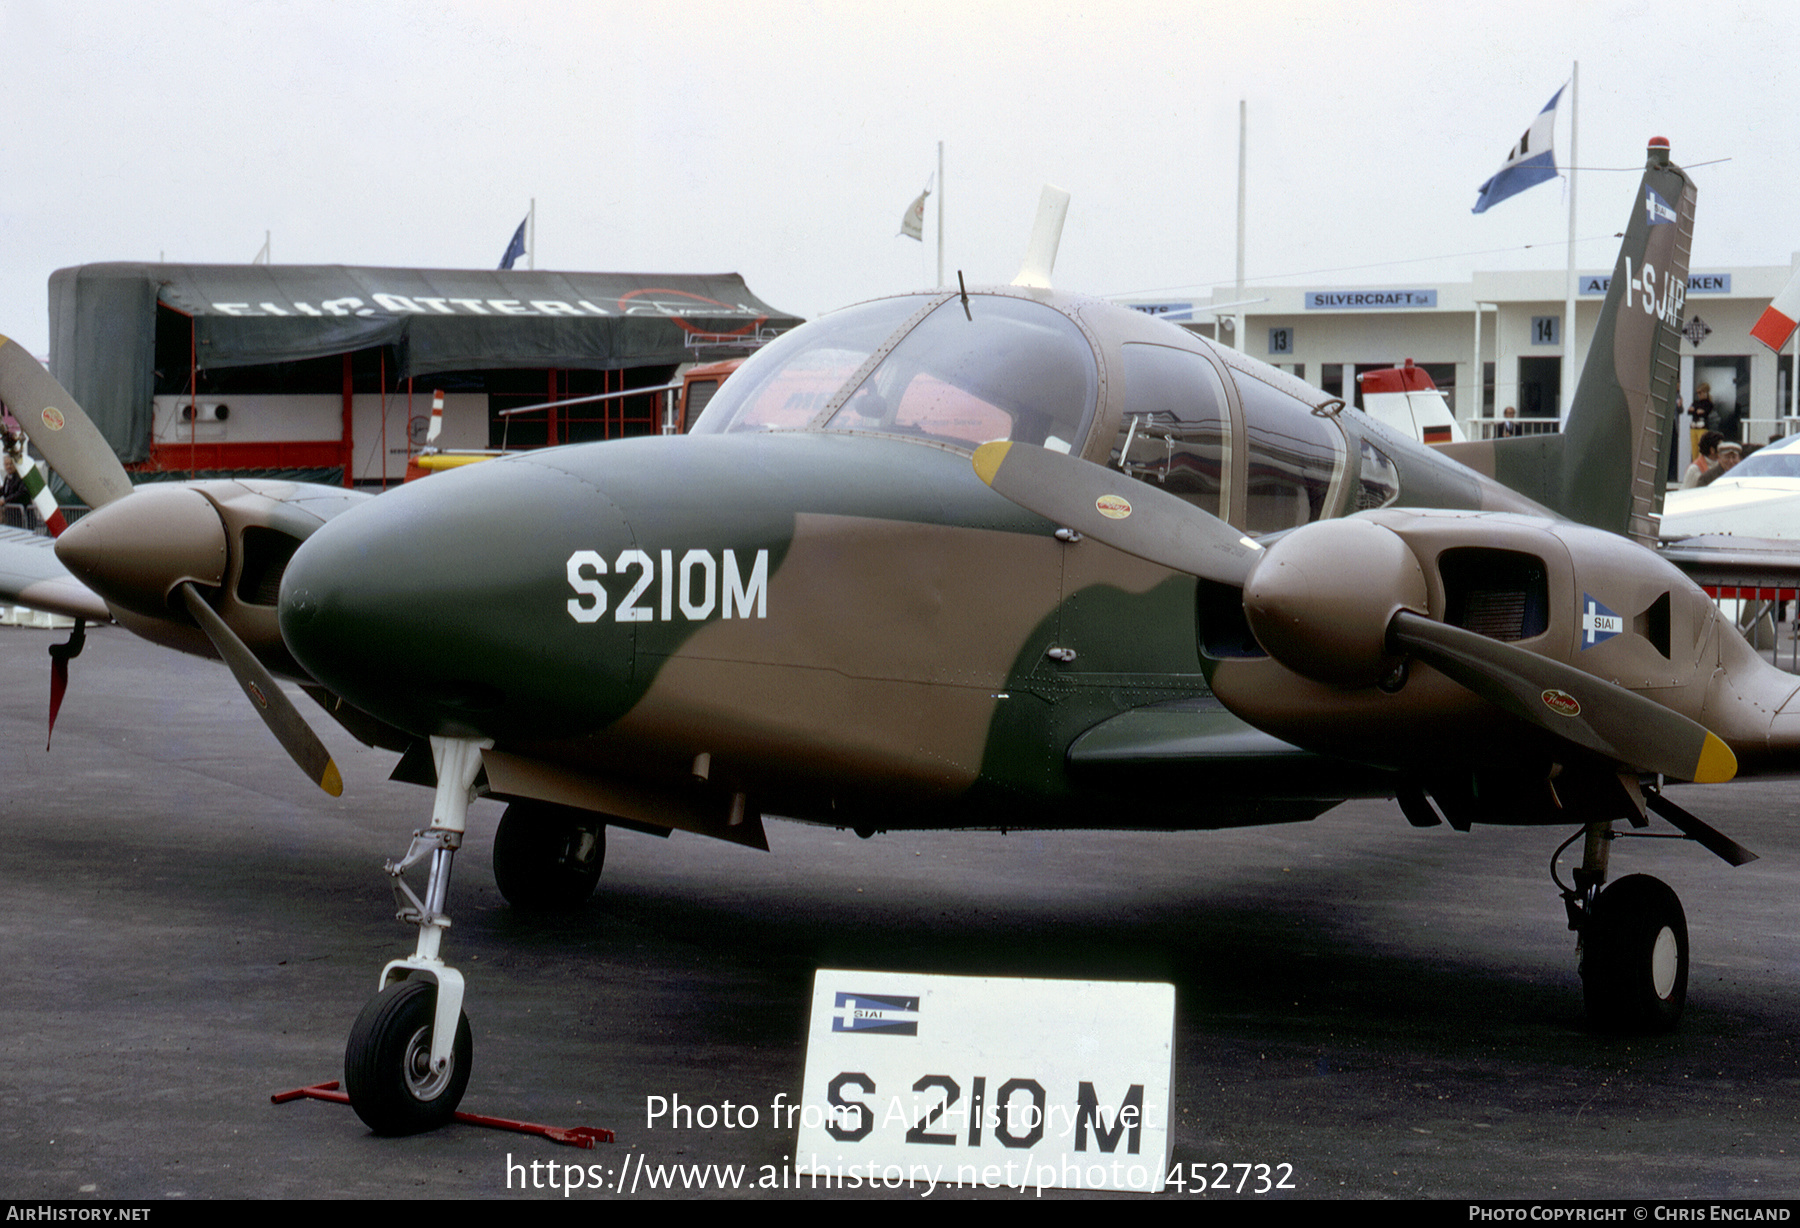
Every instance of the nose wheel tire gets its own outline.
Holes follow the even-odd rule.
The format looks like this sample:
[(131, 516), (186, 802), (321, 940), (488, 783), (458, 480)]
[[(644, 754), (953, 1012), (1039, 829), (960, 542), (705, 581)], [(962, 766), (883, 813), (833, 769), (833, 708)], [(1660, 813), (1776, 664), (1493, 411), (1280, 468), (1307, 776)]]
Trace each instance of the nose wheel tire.
[(504, 898), (518, 910), (540, 912), (566, 911), (582, 905), (592, 895), (604, 866), (606, 825), (602, 815), (539, 802), (514, 802), (505, 811), (494, 837), (493, 868), (496, 882)]
[(393, 1136), (408, 1135), (435, 1129), (452, 1119), (466, 1088), (472, 1064), (472, 1039), (466, 1015), (460, 1015), (449, 1065), (442, 1071), (431, 1070), (430, 1051), (437, 992), (435, 984), (420, 978), (389, 986), (365, 1005), (351, 1031), (345, 1054), (345, 1088), (355, 1112), (376, 1134)]
[(1668, 1032), (1677, 1025), (1685, 1004), (1689, 973), (1689, 941), (1684, 911), (1674, 891), (1655, 877), (1635, 875), (1620, 879), (1600, 893), (1583, 927), (1581, 968), (1587, 1012), (1594, 1025), (1612, 1031)]

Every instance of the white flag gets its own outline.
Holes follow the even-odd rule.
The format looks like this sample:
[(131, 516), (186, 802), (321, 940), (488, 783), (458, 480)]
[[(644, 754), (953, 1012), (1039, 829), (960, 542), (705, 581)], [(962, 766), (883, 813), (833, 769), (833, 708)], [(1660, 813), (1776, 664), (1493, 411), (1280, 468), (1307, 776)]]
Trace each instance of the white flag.
[(922, 236), (925, 202), (930, 193), (928, 189), (919, 194), (908, 208), (903, 216), (900, 234), (922, 243)]

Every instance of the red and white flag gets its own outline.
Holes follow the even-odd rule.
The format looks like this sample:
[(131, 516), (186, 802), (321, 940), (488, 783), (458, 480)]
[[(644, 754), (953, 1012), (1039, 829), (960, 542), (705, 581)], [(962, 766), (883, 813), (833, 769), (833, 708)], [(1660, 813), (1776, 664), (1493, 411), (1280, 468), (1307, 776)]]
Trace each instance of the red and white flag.
[(1750, 331), (1752, 337), (1777, 352), (1786, 344), (1800, 321), (1800, 271), (1797, 271), (1760, 317)]

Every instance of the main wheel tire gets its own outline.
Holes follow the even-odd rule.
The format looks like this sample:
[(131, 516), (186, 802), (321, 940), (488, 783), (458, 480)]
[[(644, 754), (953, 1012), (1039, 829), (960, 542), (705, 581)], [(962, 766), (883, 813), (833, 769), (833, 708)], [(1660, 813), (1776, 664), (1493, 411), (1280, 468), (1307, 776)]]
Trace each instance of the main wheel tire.
[(566, 911), (582, 905), (592, 895), (604, 866), (606, 825), (602, 815), (540, 802), (514, 802), (506, 809), (495, 835), (492, 861), (496, 882), (504, 898), (517, 910), (539, 912)]
[(472, 1038), (466, 1015), (460, 1014), (450, 1062), (444, 1072), (430, 1070), (430, 1052), (437, 997), (437, 985), (421, 978), (389, 986), (365, 1005), (352, 1028), (345, 1052), (345, 1089), (356, 1114), (377, 1134), (395, 1137), (436, 1129), (451, 1120), (465, 1091), (472, 1065)]
[(1684, 1008), (1689, 974), (1689, 941), (1684, 911), (1674, 891), (1655, 877), (1635, 874), (1618, 880), (1600, 894), (1583, 929), (1581, 970), (1587, 1012), (1594, 1025), (1614, 1031), (1667, 1032), (1676, 1027)]

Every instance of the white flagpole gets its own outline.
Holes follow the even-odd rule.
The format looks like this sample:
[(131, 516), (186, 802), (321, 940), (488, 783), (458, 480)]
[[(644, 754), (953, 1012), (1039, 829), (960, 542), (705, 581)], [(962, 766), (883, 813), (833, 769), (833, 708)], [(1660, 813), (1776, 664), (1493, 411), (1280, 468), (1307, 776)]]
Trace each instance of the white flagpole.
[[(1235, 298), (1239, 303), (1245, 299), (1246, 174), (1247, 156), (1247, 101), (1241, 99), (1238, 167), (1237, 242)], [(1235, 317), (1235, 347), (1247, 353), (1247, 340), (1244, 335), (1246, 324), (1246, 315), (1240, 310)]]
[(945, 286), (944, 209), (944, 142), (940, 140), (937, 144), (938, 159), (937, 182), (939, 201), (937, 208), (937, 286), (941, 287)]
[(1576, 385), (1575, 353), (1577, 336), (1575, 321), (1577, 302), (1576, 229), (1576, 186), (1579, 160), (1578, 147), (1578, 99), (1579, 61), (1574, 63), (1570, 87), (1570, 123), (1568, 203), (1568, 232), (1562, 372), (1561, 416), (1565, 426)]

